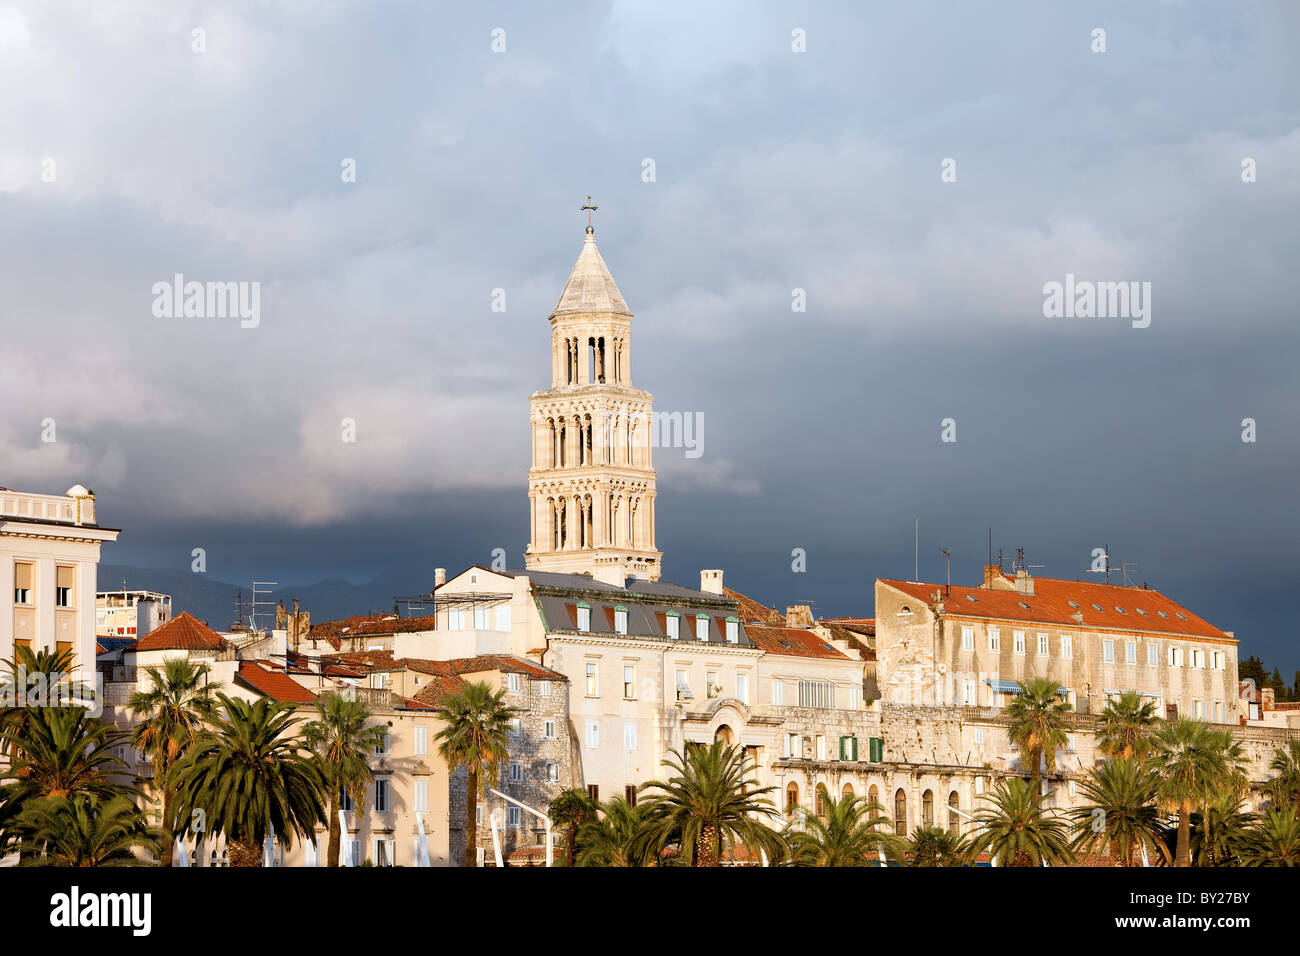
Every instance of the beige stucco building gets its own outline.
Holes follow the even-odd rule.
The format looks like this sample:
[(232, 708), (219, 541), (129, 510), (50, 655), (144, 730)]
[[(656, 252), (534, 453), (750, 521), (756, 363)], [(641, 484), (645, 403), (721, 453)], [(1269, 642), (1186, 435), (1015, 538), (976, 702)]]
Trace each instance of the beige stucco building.
[(117, 540), (118, 530), (97, 525), (95, 494), (76, 484), (63, 496), (28, 493), (0, 488), (0, 658), (11, 659), (16, 646), (23, 645), (33, 649), (68, 650), (75, 654), (76, 667), (84, 673), (92, 672), (96, 651), (96, 583), (101, 544)]

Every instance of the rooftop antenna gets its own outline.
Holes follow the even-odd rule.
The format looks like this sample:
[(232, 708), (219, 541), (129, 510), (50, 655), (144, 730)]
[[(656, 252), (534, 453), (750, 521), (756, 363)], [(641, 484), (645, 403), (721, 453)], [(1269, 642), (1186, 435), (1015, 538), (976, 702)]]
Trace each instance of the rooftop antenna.
[(1109, 575), (1111, 568), (1109, 561), (1109, 547), (1108, 544), (1104, 546), (1104, 569), (1089, 568), (1087, 573), (1105, 573), (1105, 583), (1109, 586)]
[(252, 586), (251, 617), (251, 624), (254, 631), (259, 631), (258, 623), (259, 607), (273, 606), (273, 602), (268, 600), (258, 601), (259, 592), (264, 595), (273, 593), (273, 588), (279, 582), (269, 581), (253, 581)]
[(914, 575), (913, 582), (919, 582), (919, 517), (915, 519), (914, 534)]
[(988, 559), (987, 564), (992, 565), (992, 530), (990, 525), (988, 531)]
[(942, 547), (938, 549), (945, 557), (946, 575), (945, 596), (948, 596), (950, 591), (950, 559), (951, 553), (949, 549), (943, 548)]

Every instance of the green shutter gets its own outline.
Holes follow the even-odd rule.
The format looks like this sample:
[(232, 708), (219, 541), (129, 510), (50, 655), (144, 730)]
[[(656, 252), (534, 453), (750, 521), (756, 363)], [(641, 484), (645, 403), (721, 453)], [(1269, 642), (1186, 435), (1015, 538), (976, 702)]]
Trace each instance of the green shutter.
[(872, 762), (882, 762), (883, 758), (883, 738), (871, 737), (869, 740), (869, 760)]
[(839, 739), (839, 760), (847, 760), (847, 738), (842, 735)]
[(851, 755), (850, 759), (854, 761), (858, 761), (858, 738), (854, 736), (850, 738), (851, 744)]

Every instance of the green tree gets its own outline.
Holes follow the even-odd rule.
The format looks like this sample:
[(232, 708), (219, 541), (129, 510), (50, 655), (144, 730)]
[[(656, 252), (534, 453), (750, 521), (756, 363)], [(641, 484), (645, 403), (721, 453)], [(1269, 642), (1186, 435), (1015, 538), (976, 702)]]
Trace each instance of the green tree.
[(1205, 723), (1185, 717), (1165, 723), (1153, 739), (1152, 765), (1158, 774), (1157, 797), (1160, 804), (1178, 813), (1178, 830), (1174, 866), (1187, 867), (1191, 865), (1191, 817), (1194, 811), (1204, 805), (1215, 788), (1226, 786), (1233, 776), (1223, 734), (1214, 731)]
[(0, 734), (6, 735), (7, 743), (6, 750), (12, 760), (18, 759), (24, 734), (34, 712), (51, 704), (59, 695), (60, 691), (66, 694), (80, 694), (86, 688), (79, 682), (73, 682), (68, 678), (75, 665), (75, 656), (71, 650), (34, 650), (24, 645), (19, 645), (12, 656), (3, 662), (3, 669), (0, 673)]
[(458, 767), (465, 767), (467, 772), (465, 812), (465, 867), (477, 866), (477, 833), (476, 810), (478, 796), (486, 785), (486, 776), (497, 774), (499, 766), (508, 759), (507, 735), (510, 722), (517, 710), (504, 704), (505, 689), (494, 691), (487, 682), (467, 682), (461, 691), (446, 698), (437, 711), (446, 724), (438, 733), (439, 751), (453, 773)]
[(596, 820), (600, 805), (593, 800), (586, 791), (578, 788), (570, 788), (559, 793), (551, 802), (548, 809), (550, 818), (554, 825), (560, 827), (565, 834), (566, 844), (566, 861), (569, 868), (575, 865), (576, 854), (581, 828), (586, 824)]
[(1041, 807), (1039, 789), (1036, 782), (1016, 777), (1000, 782), (992, 792), (980, 797), (992, 804), (989, 808), (977, 811), (974, 816), (975, 828), (968, 851), (972, 856), (987, 846), (993, 859), (1000, 865), (1010, 867), (1026, 867), (1043, 865), (1069, 865), (1073, 860), (1066, 822)]
[(1264, 815), (1257, 819), (1251, 830), (1249, 844), (1243, 855), (1243, 862), (1250, 866), (1270, 866), (1293, 867), (1300, 866), (1300, 818), (1293, 807), (1269, 807)]
[(1193, 866), (1237, 866), (1250, 848), (1250, 834), (1256, 820), (1255, 814), (1241, 811), (1241, 796), (1239, 791), (1231, 788), (1211, 795), (1202, 808), (1191, 816), (1190, 856)]
[(682, 855), (690, 854), (694, 867), (717, 867), (721, 852), (741, 844), (752, 854), (766, 852), (770, 858), (778, 858), (785, 850), (785, 840), (763, 821), (776, 817), (776, 809), (766, 795), (774, 790), (751, 782), (757, 766), (746, 761), (743, 750), (717, 741), (708, 746), (687, 744), (684, 752), (672, 751), (663, 764), (671, 773), (667, 781), (652, 781), (641, 788), (648, 794), (640, 806), (646, 824), (641, 837), (657, 859), (668, 844), (676, 842)]
[(54, 797), (31, 801), (18, 817), (15, 826), (19, 836), (16, 848), (21, 852), (23, 865), (38, 865), (84, 867), (109, 867), (149, 865), (134, 853), (137, 848), (157, 857), (166, 837), (161, 831), (148, 826), (143, 814), (128, 795), (119, 795), (108, 799), (81, 793), (70, 797)]
[(1049, 774), (1055, 772), (1056, 751), (1066, 746), (1065, 715), (1069, 708), (1059, 693), (1060, 686), (1058, 682), (1044, 678), (1033, 678), (1019, 684), (1019, 691), (1005, 711), (1011, 722), (1008, 728), (1009, 741), (1020, 751), (1023, 771), (1026, 765), (1032, 781), (1037, 787), (1044, 766)]
[(918, 827), (911, 837), (908, 852), (912, 865), (919, 867), (950, 867), (963, 865), (963, 846), (959, 837), (942, 827)]
[(584, 867), (636, 867), (649, 865), (656, 860), (647, 851), (646, 841), (638, 840), (641, 826), (641, 815), (638, 808), (631, 805), (623, 797), (617, 797), (600, 806), (600, 816), (583, 824), (578, 837), (581, 848), (578, 853), (578, 865)]
[(798, 866), (835, 867), (863, 866), (876, 859), (883, 850), (888, 856), (900, 856), (905, 852), (906, 842), (880, 826), (890, 824), (884, 807), (855, 796), (845, 796), (837, 800), (827, 796), (823, 802), (824, 815), (820, 817), (811, 815), (805, 818), (803, 830), (788, 829), (787, 838), (793, 863)]
[(1138, 849), (1145, 846), (1150, 855), (1168, 856), (1164, 838), (1165, 832), (1156, 803), (1158, 777), (1155, 769), (1134, 760), (1116, 759), (1101, 764), (1091, 770), (1088, 778), (1078, 789), (1084, 803), (1068, 812), (1074, 821), (1074, 852), (1083, 855), (1107, 853), (1122, 866), (1131, 867)]
[[(154, 784), (161, 790), (163, 821), (171, 821), (175, 787), (170, 778), (171, 769), (214, 713), (213, 694), (221, 683), (208, 683), (208, 665), (191, 663), (187, 658), (166, 658), (162, 667), (152, 666), (144, 669), (150, 683), (149, 689), (132, 692), (127, 705), (138, 722), (132, 733), (132, 745), (152, 760)], [(172, 866), (175, 833), (168, 832), (162, 846), (161, 865)]]
[(1270, 770), (1277, 774), (1265, 784), (1264, 789), (1274, 803), (1280, 806), (1288, 804), (1300, 812), (1300, 738), (1292, 737), (1288, 741), (1286, 746), (1275, 751), (1270, 763)]
[(327, 867), (338, 867), (342, 835), (339, 814), (344, 794), (350, 795), (358, 810), (364, 806), (365, 793), (374, 776), (368, 757), (385, 740), (386, 728), (378, 725), (368, 726), (371, 715), (364, 703), (335, 693), (320, 696), (317, 703), (317, 718), (304, 727), (304, 738), (308, 747), (318, 757), (328, 790), (328, 834)]
[(218, 693), (219, 711), (172, 769), (176, 790), (171, 826), (176, 833), (191, 829), (197, 819), (207, 834), (225, 834), (232, 867), (258, 867), (264, 841), (273, 831), (277, 839), (289, 845), (295, 836), (312, 840), (316, 826), (325, 823), (325, 779), (320, 763), (295, 732), (298, 722), (295, 705), (260, 698), (251, 703)]
[(1144, 758), (1149, 751), (1158, 716), (1154, 702), (1141, 696), (1134, 690), (1122, 694), (1118, 700), (1108, 701), (1101, 715), (1100, 725), (1096, 740), (1098, 749), (1106, 756), (1119, 759)]

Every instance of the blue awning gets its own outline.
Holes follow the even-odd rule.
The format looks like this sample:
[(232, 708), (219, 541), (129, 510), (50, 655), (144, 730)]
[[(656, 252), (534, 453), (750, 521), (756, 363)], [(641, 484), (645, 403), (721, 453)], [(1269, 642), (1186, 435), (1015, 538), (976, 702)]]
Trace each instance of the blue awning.
[[(986, 679), (985, 683), (998, 693), (1017, 694), (1021, 692), (1019, 683), (1014, 681)], [(1060, 696), (1068, 696), (1069, 690), (1063, 686), (1058, 686), (1057, 693)]]

